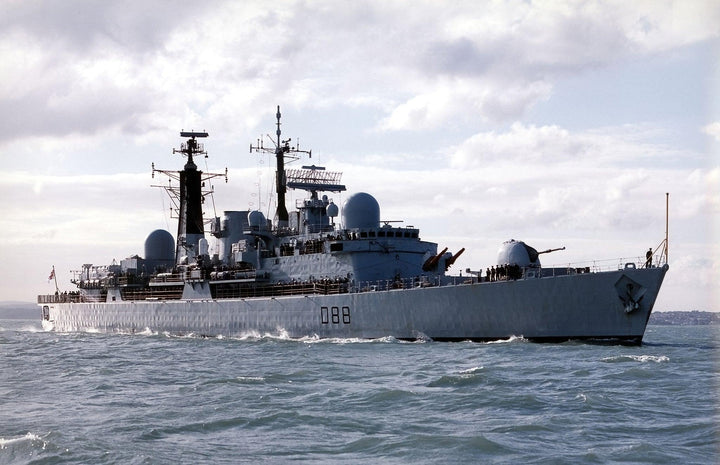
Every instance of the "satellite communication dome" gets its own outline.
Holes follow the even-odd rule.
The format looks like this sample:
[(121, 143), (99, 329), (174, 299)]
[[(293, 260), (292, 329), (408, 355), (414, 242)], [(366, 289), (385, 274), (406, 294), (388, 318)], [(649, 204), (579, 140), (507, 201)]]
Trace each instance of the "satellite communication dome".
[(361, 192), (351, 195), (345, 202), (342, 215), (344, 227), (348, 229), (361, 228), (373, 228), (379, 226), (380, 218), (380, 210), (379, 205), (375, 198), (369, 194)]
[(248, 223), (251, 228), (255, 228), (264, 229), (266, 226), (266, 220), (264, 214), (257, 210), (255, 210), (248, 213)]
[(502, 244), (498, 251), (497, 265), (517, 265), (521, 267), (536, 266), (540, 266), (538, 251), (522, 242), (512, 239)]
[(147, 238), (144, 245), (145, 255), (145, 259), (150, 260), (174, 260), (175, 254), (175, 242), (173, 236), (166, 230), (159, 229), (150, 233)]

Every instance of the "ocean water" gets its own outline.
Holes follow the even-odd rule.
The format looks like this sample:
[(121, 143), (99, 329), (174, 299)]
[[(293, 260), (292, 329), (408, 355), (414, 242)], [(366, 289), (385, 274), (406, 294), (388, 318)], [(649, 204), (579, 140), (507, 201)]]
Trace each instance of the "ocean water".
[(720, 327), (703, 326), (689, 327), (650, 326), (642, 347), (582, 343), (538, 344), (518, 339), (493, 343), (458, 343), (334, 340), (288, 340), (280, 337), (218, 338), (173, 337), (162, 334), (64, 334), (42, 331), (39, 321), (0, 320), (0, 464), (180, 464), (291, 463), (407, 463), (704, 464), (720, 463), (719, 362)]

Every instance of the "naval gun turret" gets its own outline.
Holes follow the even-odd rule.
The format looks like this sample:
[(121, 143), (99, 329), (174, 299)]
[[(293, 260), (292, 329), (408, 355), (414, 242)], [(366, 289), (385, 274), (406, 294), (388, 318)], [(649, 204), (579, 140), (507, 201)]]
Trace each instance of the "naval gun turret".
[(517, 241), (513, 239), (504, 242), (498, 250), (497, 261), (497, 265), (501, 266), (508, 265), (516, 265), (522, 268), (533, 267), (541, 268), (541, 264), (539, 259), (539, 255), (561, 250), (565, 250), (565, 247), (548, 249), (540, 252), (522, 241)]
[(491, 279), (503, 280), (508, 279), (518, 279), (524, 276), (541, 276), (541, 264), (538, 255), (566, 249), (564, 247), (552, 249), (548, 249), (540, 252), (523, 242), (512, 239), (504, 242), (498, 250), (497, 263), (496, 268), (489, 272), (491, 275)]

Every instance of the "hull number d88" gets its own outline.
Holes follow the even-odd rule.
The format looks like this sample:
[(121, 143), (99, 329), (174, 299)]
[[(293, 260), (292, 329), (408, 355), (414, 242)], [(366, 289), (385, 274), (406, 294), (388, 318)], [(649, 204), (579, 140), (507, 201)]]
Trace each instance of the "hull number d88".
[(341, 306), (343, 307), (334, 306), (328, 307), (323, 305), (320, 309), (321, 323), (324, 324), (350, 324), (351, 320), (350, 315), (350, 308), (347, 306)]

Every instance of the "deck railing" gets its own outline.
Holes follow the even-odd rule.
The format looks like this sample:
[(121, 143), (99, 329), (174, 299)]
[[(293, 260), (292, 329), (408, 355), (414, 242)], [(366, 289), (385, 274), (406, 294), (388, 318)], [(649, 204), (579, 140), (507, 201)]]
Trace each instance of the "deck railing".
[(37, 302), (39, 304), (62, 303), (73, 303), (84, 302), (83, 297), (79, 292), (73, 292), (69, 293), (65, 292), (63, 293), (52, 294), (44, 295), (38, 295)]
[[(270, 284), (264, 283), (244, 286), (234, 285), (225, 287), (217, 286), (215, 298), (221, 299), (301, 295), (310, 294), (320, 295), (369, 292), (429, 287), (464, 285), (488, 281), (487, 276), (468, 275), (464, 276), (438, 276), (434, 277), (422, 276), (410, 278), (357, 282), (353, 284), (345, 280), (318, 280), (314, 281)], [(560, 264), (541, 268), (523, 268), (520, 279), (532, 279), (619, 270), (627, 267), (644, 268), (648, 265), (642, 257), (633, 257)], [(181, 298), (181, 289), (150, 289), (127, 290), (123, 292), (123, 300), (175, 300)], [(96, 302), (104, 301), (104, 296), (88, 296), (75, 291), (45, 295), (38, 295), (38, 304), (63, 303)], [(184, 277), (191, 278), (180, 274), (175, 274), (153, 279), (155, 283), (162, 282), (173, 283), (182, 282)], [(655, 263), (655, 256), (650, 267), (665, 265), (661, 260)], [(504, 277), (494, 281), (507, 281), (513, 279)]]
[(637, 256), (631, 257), (575, 262), (563, 263), (543, 267), (544, 270), (565, 268), (570, 269), (590, 268), (590, 272), (595, 272), (612, 271), (622, 269), (628, 266), (633, 266), (637, 268), (660, 267), (667, 264), (663, 254), (654, 254), (649, 262), (645, 258)]

